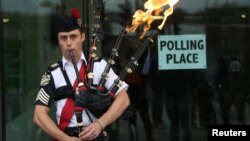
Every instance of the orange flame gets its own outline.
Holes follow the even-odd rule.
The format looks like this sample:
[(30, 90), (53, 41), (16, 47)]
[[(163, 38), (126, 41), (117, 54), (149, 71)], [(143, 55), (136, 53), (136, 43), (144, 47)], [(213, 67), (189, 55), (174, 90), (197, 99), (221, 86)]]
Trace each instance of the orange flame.
[[(151, 23), (155, 20), (153, 14), (156, 15), (157, 15), (161, 14), (163, 11), (165, 12), (163, 13), (164, 17), (162, 22), (158, 27), (158, 28), (160, 31), (163, 27), (167, 19), (167, 17), (173, 13), (173, 6), (180, 0), (148, 0), (146, 3), (145, 1), (144, 8), (148, 10), (145, 12), (141, 10), (137, 10), (133, 16), (133, 20), (132, 21), (131, 26), (126, 27), (126, 31), (129, 32), (134, 32), (138, 27), (144, 23), (146, 24), (144, 27), (142, 35), (141, 34), (140, 38), (143, 38), (148, 30), (151, 28)], [(164, 5), (165, 6), (168, 5), (170, 7), (164, 11), (164, 9)]]

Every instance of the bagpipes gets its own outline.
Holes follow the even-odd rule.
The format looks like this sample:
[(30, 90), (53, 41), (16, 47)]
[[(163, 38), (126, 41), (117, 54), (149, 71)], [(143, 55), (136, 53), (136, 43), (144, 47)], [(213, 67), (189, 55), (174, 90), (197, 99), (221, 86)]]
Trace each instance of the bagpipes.
[[(114, 58), (119, 55), (118, 54), (118, 49), (121, 42), (122, 36), (119, 36), (115, 46), (112, 50), (112, 52), (109, 59), (108, 60), (104, 70), (101, 76), (100, 83), (96, 86), (93, 85), (93, 80), (94, 76), (93, 71), (94, 60), (96, 56), (95, 51), (96, 47), (95, 46), (95, 41), (96, 37), (92, 38), (91, 51), (91, 55), (90, 53), (87, 69), (87, 81), (88, 79), (87, 92), (90, 94), (81, 95), (76, 99), (75, 103), (75, 107), (85, 107), (89, 110), (90, 110), (93, 115), (98, 118), (107, 110), (112, 103), (113, 102), (113, 98), (119, 87), (117, 83), (117, 87), (113, 86), (107, 91), (106, 91), (104, 86), (108, 77), (108, 74), (111, 68), (115, 63)], [(121, 35), (125, 35), (125, 30), (121, 33)]]
[[(109, 90), (104, 93), (104, 85), (108, 77), (108, 73), (111, 68), (115, 63), (114, 61), (114, 57), (118, 56), (118, 51), (119, 45), (123, 36), (123, 35), (127, 32), (123, 29), (116, 43), (116, 45), (112, 50), (112, 52), (107, 62), (107, 64), (102, 74), (101, 80), (97, 86), (93, 86), (93, 60), (95, 56), (94, 54), (90, 55), (89, 62), (87, 67), (88, 72), (87, 73), (88, 85), (84, 85), (82, 80), (80, 80), (80, 77), (76, 77), (79, 78), (78, 82), (80, 82), (77, 89), (76, 88), (75, 103), (75, 110), (79, 125), (82, 126), (82, 121), (81, 116), (82, 112), (85, 108), (89, 110), (92, 114), (98, 118), (104, 113), (105, 113), (108, 108), (112, 104), (115, 93), (116, 93), (123, 82), (128, 73), (132, 73), (134, 69), (138, 66), (138, 60), (149, 45), (153, 43), (153, 39), (152, 38), (156, 36), (158, 33), (158, 31), (154, 31), (150, 37), (148, 37), (132, 56), (126, 65), (112, 85)], [(73, 55), (70, 51), (70, 53), (72, 57), (72, 63), (74, 64), (77, 75), (78, 76), (80, 76), (78, 73), (75, 61), (73, 61), (74, 59)]]
[[(94, 30), (92, 37), (91, 49), (90, 54), (88, 59), (87, 70), (87, 84), (84, 84), (80, 77), (77, 77), (79, 83), (78, 87), (75, 92), (75, 112), (77, 117), (77, 121), (79, 125), (79, 129), (83, 125), (82, 120), (82, 113), (85, 108), (88, 115), (88, 109), (95, 117), (99, 118), (102, 114), (103, 115), (113, 102), (115, 93), (118, 91), (128, 73), (132, 73), (138, 65), (138, 59), (142, 56), (143, 52), (147, 49), (147, 47), (153, 44), (155, 36), (158, 35), (159, 31), (161, 30), (164, 23), (166, 19), (173, 11), (173, 5), (179, 0), (171, 0), (171, 4), (168, 0), (161, 4), (164, 5), (169, 4), (170, 8), (164, 12), (165, 17), (161, 25), (149, 35), (137, 49), (133, 55), (132, 55), (122, 71), (120, 73), (117, 78), (108, 90), (105, 90), (104, 86), (108, 77), (108, 74), (110, 70), (115, 63), (114, 58), (118, 56), (118, 50), (124, 36), (127, 32), (131, 32), (130, 30), (136, 29), (139, 25), (133, 26), (130, 28), (123, 28), (119, 35), (117, 39), (114, 47), (111, 51), (111, 53), (104, 70), (102, 73), (100, 81), (98, 85), (96, 86), (93, 85), (93, 77), (94, 79), (93, 69), (94, 61), (96, 57), (96, 43), (98, 39), (97, 32), (100, 25), (96, 24)], [(152, 16), (146, 14), (150, 14), (156, 9), (151, 9), (144, 13), (140, 12), (139, 13), (145, 16), (145, 20), (146, 18), (152, 18)], [(70, 52), (74, 66), (77, 76), (80, 76), (74, 60), (73, 52)], [(144, 18), (137, 19), (133, 19), (132, 23), (143, 23), (142, 19)], [(100, 20), (100, 16), (96, 16), (97, 21)]]

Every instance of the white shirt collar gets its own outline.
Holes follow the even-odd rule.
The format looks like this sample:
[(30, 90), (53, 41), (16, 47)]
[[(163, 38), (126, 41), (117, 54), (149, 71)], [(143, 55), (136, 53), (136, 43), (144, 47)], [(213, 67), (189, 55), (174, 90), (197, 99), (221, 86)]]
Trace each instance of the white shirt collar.
[[(72, 63), (66, 60), (64, 56), (62, 58), (62, 63), (64, 71), (65, 69), (65, 65), (68, 64), (72, 64)], [(81, 56), (79, 61), (81, 61), (85, 63), (86, 66), (87, 64), (87, 62), (84, 54), (83, 53), (82, 51)], [(78, 62), (77, 61), (77, 63), (78, 63)]]

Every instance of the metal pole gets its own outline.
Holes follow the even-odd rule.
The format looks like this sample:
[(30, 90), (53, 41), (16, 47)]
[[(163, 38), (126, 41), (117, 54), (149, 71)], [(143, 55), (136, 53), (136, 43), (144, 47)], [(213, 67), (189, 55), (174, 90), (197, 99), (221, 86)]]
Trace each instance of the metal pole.
[[(5, 139), (5, 111), (4, 109), (5, 105), (4, 98), (5, 100), (4, 87), (4, 64), (3, 49), (4, 51), (3, 46), (3, 15), (2, 13), (4, 12), (0, 12), (0, 61), (1, 59), (0, 64), (0, 141), (4, 141)], [(1, 7), (2, 1), (0, 0), (0, 11), (2, 11)]]
[(84, 47), (83, 50), (86, 58), (88, 58), (89, 53), (90, 41), (90, 33), (89, 29), (90, 31), (89, 22), (89, 0), (83, 0), (82, 6), (83, 8), (83, 14), (82, 12), (83, 17), (83, 21), (85, 36), (86, 37), (84, 42), (84, 46), (83, 44)]

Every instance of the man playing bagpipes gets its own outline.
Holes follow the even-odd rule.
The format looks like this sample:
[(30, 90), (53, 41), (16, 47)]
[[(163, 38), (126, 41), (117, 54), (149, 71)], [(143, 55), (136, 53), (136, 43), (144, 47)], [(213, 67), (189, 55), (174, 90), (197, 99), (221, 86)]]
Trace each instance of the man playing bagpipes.
[[(62, 59), (58, 62), (50, 66), (41, 78), (40, 88), (35, 101), (34, 122), (55, 140), (62, 141), (103, 141), (107, 140), (107, 136), (104, 130), (106, 126), (115, 121), (125, 110), (129, 106), (130, 102), (126, 91), (128, 86), (125, 82), (119, 83), (119, 87), (113, 92), (108, 91), (117, 78), (118, 77), (110, 67), (107, 77), (105, 78), (105, 82), (102, 88), (96, 88), (101, 78), (106, 65), (107, 65), (107, 61), (100, 59), (95, 59), (91, 61), (87, 61), (83, 53), (82, 44), (86, 37), (82, 30), (82, 26), (79, 14), (76, 10), (69, 16), (62, 16), (55, 19), (55, 27), (58, 41), (62, 54)], [(55, 104), (57, 125), (48, 114), (53, 104)], [(99, 94), (101, 91), (108, 94), (103, 95)], [(90, 78), (93, 84), (89, 84), (88, 78), (89, 80)], [(106, 96), (112, 97), (112, 99), (104, 97)], [(109, 105), (105, 107), (102, 103)]]

